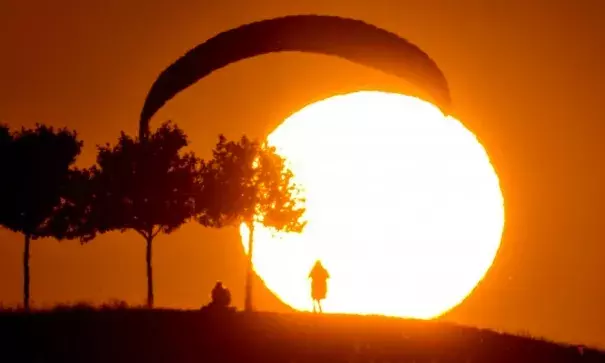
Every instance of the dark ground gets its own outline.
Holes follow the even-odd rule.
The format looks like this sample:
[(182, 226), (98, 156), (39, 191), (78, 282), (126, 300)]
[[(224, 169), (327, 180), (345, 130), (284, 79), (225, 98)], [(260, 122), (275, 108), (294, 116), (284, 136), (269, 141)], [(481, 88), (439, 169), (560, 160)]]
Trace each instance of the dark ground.
[(564, 362), (605, 363), (605, 353), (585, 348), (582, 356), (577, 347), (559, 345), (543, 341), (435, 322), (427, 322), (378, 317), (331, 315), (255, 313), (251, 314), (238, 313), (214, 314), (197, 311), (146, 310), (142, 309), (106, 310), (72, 310), (28, 314), (11, 312), (0, 313), (0, 362), (59, 362), (64, 363), (121, 362), (134, 363), (175, 362), (247, 362), (260, 363), (283, 362), (293, 363), (348, 362), (483, 363)]

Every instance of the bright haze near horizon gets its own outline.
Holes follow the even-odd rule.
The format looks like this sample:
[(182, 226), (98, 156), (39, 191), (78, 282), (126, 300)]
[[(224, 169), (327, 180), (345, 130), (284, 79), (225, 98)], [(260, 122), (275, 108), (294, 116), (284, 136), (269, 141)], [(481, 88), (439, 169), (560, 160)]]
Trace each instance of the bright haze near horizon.
[[(318, 0), (277, 3), (273, 1), (169, 2), (128, 1), (85, 2), (68, 0), (50, 2), (6, 0), (0, 6), (0, 120), (15, 128), (40, 122), (77, 129), (86, 146), (78, 164), (86, 167), (94, 161), (95, 145), (116, 141), (121, 130), (135, 135), (139, 113), (147, 91), (160, 71), (191, 47), (221, 31), (259, 19), (302, 13), (330, 14), (366, 20), (411, 40), (434, 58), (449, 80), (456, 115), (482, 142), (498, 174), (506, 207), (506, 224), (499, 252), (484, 279), (463, 303), (442, 317), (447, 321), (605, 347), (605, 235), (603, 205), (605, 201), (605, 144), (602, 139), (605, 115), (601, 88), (605, 80), (602, 64), (605, 34), (600, 1), (581, 1), (406, 1)], [(207, 158), (219, 132), (231, 137), (267, 135), (288, 116), (309, 103), (337, 94), (366, 88), (405, 92), (410, 90), (400, 80), (336, 58), (291, 53), (258, 57), (222, 69), (175, 98), (152, 119), (152, 128), (171, 118), (190, 135), (192, 149)], [(125, 300), (133, 304), (143, 303), (145, 295), (144, 244), (136, 235), (110, 233), (82, 247), (76, 242), (36, 241), (32, 245), (32, 300), (36, 306), (49, 306), (60, 302)], [(208, 301), (208, 293), (218, 278), (230, 286), (236, 305), (243, 306), (245, 259), (237, 230), (207, 230), (192, 224), (169, 236), (160, 236), (153, 249), (157, 307), (196, 308)], [(6, 306), (20, 303), (22, 241), (18, 236), (0, 230), (0, 301)], [(286, 311), (286, 306), (258, 284), (254, 299), (260, 310)]]

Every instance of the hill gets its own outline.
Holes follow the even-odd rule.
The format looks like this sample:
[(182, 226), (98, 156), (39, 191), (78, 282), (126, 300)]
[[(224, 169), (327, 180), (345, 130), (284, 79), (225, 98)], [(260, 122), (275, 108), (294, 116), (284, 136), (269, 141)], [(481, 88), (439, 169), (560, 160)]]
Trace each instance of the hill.
[(0, 314), (0, 362), (41, 362), (82, 363), (105, 362), (126, 363), (143, 362), (147, 363), (164, 362), (184, 363), (193, 362), (251, 362), (266, 363), (277, 362), (316, 363), (361, 362), (470, 363), (577, 362), (590, 363), (605, 362), (605, 353), (585, 348), (583, 353), (576, 347), (449, 324), (371, 316), (319, 315), (304, 313), (281, 314), (271, 313), (242, 313), (212, 314), (200, 311), (153, 310), (137, 309), (83, 310), (72, 309), (27, 314), (15, 312)]

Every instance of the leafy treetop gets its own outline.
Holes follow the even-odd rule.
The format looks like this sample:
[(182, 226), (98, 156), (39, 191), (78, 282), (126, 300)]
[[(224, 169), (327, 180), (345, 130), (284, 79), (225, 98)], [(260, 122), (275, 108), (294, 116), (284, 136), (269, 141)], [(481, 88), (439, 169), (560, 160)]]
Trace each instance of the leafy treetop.
[(82, 146), (82, 142), (78, 140), (76, 132), (65, 129), (55, 129), (51, 127), (37, 124), (32, 130), (23, 128), (11, 135), (4, 128), (0, 129), (0, 147), (3, 149), (1, 159), (3, 171), (2, 180), (2, 224), (12, 231), (19, 232), (34, 238), (50, 236), (60, 238), (65, 236), (62, 230), (55, 230), (56, 225), (51, 223), (55, 213), (60, 207), (69, 187), (69, 181), (72, 171), (71, 167), (80, 153)]
[(238, 141), (228, 141), (225, 136), (220, 135), (211, 160), (202, 165), (203, 188), (200, 194), (201, 199), (198, 219), (202, 225), (218, 227), (232, 225), (239, 226), (242, 222), (249, 226), (255, 221), (275, 230), (287, 232), (301, 232), (307, 223), (301, 220), (305, 210), (303, 206), (305, 200), (300, 195), (300, 188), (293, 180), (293, 173), (286, 165), (286, 161), (277, 153), (275, 148), (244, 136)]
[[(122, 133), (116, 145), (100, 146), (96, 165), (90, 172), (90, 187), (92, 194), (84, 228), (85, 240), (92, 238), (96, 232), (102, 233), (113, 230), (124, 231), (131, 228), (148, 240), (153, 239), (158, 233), (169, 233), (183, 224), (194, 212), (194, 193), (197, 189), (198, 177), (198, 160), (193, 153), (182, 154), (180, 150), (189, 144), (185, 134), (177, 125), (167, 122), (145, 140), (140, 140)], [(81, 179), (87, 179), (85, 174)]]

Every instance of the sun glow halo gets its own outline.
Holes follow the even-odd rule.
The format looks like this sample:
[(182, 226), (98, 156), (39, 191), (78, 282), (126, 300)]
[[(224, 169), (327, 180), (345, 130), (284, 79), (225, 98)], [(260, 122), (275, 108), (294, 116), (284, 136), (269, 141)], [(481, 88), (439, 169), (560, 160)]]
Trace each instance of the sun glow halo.
[[(483, 277), (491, 265), (499, 247), (504, 221), (503, 200), (497, 176), (484, 149), (473, 134), (454, 118), (444, 117), (437, 107), (416, 98), (393, 93), (362, 91), (329, 98), (306, 107), (289, 117), (267, 138), (287, 160), (298, 182), (305, 190), (308, 226), (302, 234), (276, 233), (260, 226), (255, 229), (255, 249), (253, 259), (255, 269), (271, 291), (295, 309), (311, 310), (308, 274), (315, 260), (320, 258), (330, 273), (328, 296), (324, 303), (324, 312), (376, 314), (427, 319), (440, 315), (461, 302)], [(242, 227), (242, 242), (247, 249), (247, 229)]]

